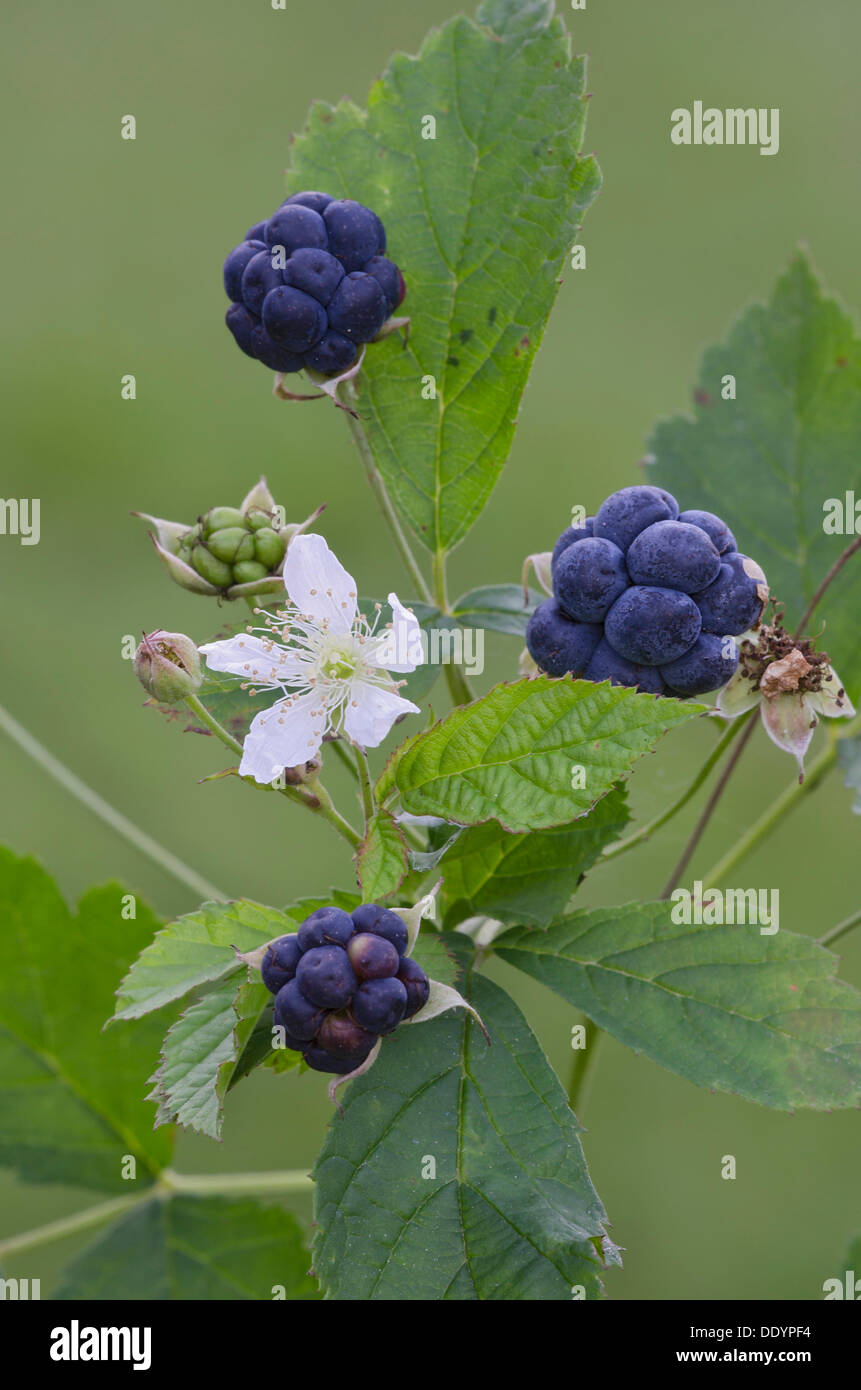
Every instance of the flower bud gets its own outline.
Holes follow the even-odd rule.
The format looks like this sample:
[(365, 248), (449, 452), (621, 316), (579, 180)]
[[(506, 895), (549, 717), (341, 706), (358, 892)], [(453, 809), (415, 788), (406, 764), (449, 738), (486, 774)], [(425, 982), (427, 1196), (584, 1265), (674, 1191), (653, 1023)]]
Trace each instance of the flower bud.
[(199, 689), (203, 679), (199, 654), (195, 644), (187, 635), (158, 630), (149, 635), (145, 634), (135, 653), (133, 664), (135, 672), (147, 692), (162, 703), (174, 705)]

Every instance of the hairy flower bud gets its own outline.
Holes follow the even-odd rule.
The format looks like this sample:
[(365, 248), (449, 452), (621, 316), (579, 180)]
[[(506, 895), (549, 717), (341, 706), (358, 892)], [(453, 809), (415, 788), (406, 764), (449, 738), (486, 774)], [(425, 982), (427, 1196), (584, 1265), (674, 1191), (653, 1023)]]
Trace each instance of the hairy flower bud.
[(175, 704), (199, 689), (202, 682), (201, 664), (196, 644), (185, 634), (157, 630), (149, 635), (145, 634), (135, 653), (133, 663), (135, 672), (147, 692), (162, 703)]

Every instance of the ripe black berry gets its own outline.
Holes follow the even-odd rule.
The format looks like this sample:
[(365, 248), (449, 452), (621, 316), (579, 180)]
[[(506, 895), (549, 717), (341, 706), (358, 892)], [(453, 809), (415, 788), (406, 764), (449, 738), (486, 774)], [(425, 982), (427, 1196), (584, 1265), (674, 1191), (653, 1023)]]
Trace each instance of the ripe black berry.
[(429, 979), (423, 969), (410, 957), (403, 959), (397, 977), (405, 987), (407, 995), (407, 1003), (404, 1018), (409, 1019), (423, 1007), (429, 997), (430, 985)]
[(393, 1031), (403, 1019), (407, 1005), (407, 991), (403, 982), (395, 977), (364, 981), (356, 991), (352, 1003), (351, 1010), (356, 1022), (369, 1031), (384, 1034)]
[(296, 968), (301, 955), (301, 950), (296, 934), (283, 936), (268, 947), (261, 965), (261, 974), (265, 985), (273, 994), (277, 994), (283, 986), (295, 977)]
[(353, 918), (349, 914), (334, 906), (328, 906), (316, 910), (307, 917), (301, 925), (297, 934), (299, 948), (303, 952), (312, 948), (332, 944), (346, 946), (354, 934)]
[(314, 1037), (322, 1023), (325, 1015), (325, 1010), (308, 999), (303, 992), (300, 982), (295, 978), (281, 988), (275, 998), (273, 1017), (275, 1024), (284, 1028), (286, 1033), (297, 1039), (309, 1040)]
[(384, 937), (368, 932), (354, 935), (347, 948), (349, 958), (357, 977), (361, 980), (384, 978), (396, 975), (400, 964), (400, 957), (394, 945)]
[(349, 1003), (357, 989), (358, 982), (346, 952), (341, 946), (328, 945), (313, 948), (305, 952), (298, 964), (295, 981), (306, 998), (313, 1004), (323, 1008), (343, 1008)]

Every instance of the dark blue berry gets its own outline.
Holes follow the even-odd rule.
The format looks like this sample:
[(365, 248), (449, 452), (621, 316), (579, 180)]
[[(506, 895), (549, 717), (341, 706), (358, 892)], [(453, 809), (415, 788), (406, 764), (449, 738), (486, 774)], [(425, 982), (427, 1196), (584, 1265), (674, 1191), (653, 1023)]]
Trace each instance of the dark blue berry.
[(429, 979), (423, 969), (412, 959), (408, 957), (403, 959), (397, 977), (405, 987), (407, 995), (407, 1002), (404, 1019), (409, 1019), (423, 1007), (429, 997), (430, 985)]
[(270, 336), (294, 353), (304, 354), (322, 338), (327, 326), (326, 310), (314, 299), (302, 291), (283, 285), (270, 291), (263, 303), (263, 323)]
[(562, 613), (555, 599), (547, 599), (537, 606), (527, 623), (526, 642), (529, 653), (540, 668), (551, 676), (578, 675), (584, 670), (602, 636), (601, 625), (575, 622)]
[(295, 1039), (309, 1040), (314, 1037), (322, 1023), (325, 1015), (325, 1009), (309, 1000), (302, 990), (298, 981), (294, 978), (281, 988), (275, 999), (273, 1013), (274, 1023), (284, 1028), (286, 1033)]
[(658, 668), (633, 663), (620, 656), (604, 638), (598, 645), (583, 674), (585, 679), (596, 682), (608, 680), (615, 685), (638, 687), (641, 691), (659, 695), (664, 693), (664, 682)]
[(266, 248), (264, 241), (246, 240), (230, 252), (225, 260), (223, 271), (224, 288), (229, 299), (234, 302), (241, 302), (242, 298), (241, 284), (244, 271), (250, 260)]
[(261, 964), (261, 973), (264, 984), (273, 994), (277, 994), (282, 987), (295, 977), (296, 967), (301, 955), (301, 951), (296, 934), (284, 935), (268, 947)]
[(347, 1005), (356, 991), (358, 982), (346, 952), (341, 946), (329, 945), (310, 949), (304, 953), (298, 965), (295, 980), (306, 998), (319, 1007), (340, 1009)]
[(721, 563), (720, 555), (708, 535), (700, 527), (679, 521), (666, 520), (652, 524), (639, 533), (629, 547), (626, 559), (629, 573), (633, 584), (671, 588), (691, 594), (706, 588), (718, 575)]
[(252, 226), (246, 234), (245, 240), (249, 241), (254, 240), (259, 241), (265, 245), (264, 236), (266, 223), (265, 219)]
[(629, 585), (624, 555), (613, 542), (595, 537), (588, 537), (569, 546), (560, 554), (553, 577), (555, 597), (561, 610), (570, 618), (581, 623), (594, 624), (602, 622), (613, 603)]
[(326, 227), (322, 217), (312, 209), (295, 203), (288, 203), (280, 207), (266, 223), (264, 238), (269, 247), (283, 246), (287, 258), (300, 248), (328, 249), (328, 239)]
[(302, 1054), (305, 1061), (310, 1068), (321, 1072), (346, 1075), (355, 1070), (364, 1058), (356, 1059), (349, 1057), (337, 1057), (317, 1044), (313, 1043), (306, 1046)]
[[(760, 619), (764, 602), (758, 591), (759, 584), (763, 582), (759, 567), (747, 557), (731, 551), (723, 559), (718, 576), (711, 585), (695, 595), (695, 600), (701, 614), (703, 631), (720, 635), (739, 635), (755, 625)], [(745, 563), (755, 569), (756, 575), (747, 574)]]
[(362, 1059), (368, 1054), (376, 1042), (378, 1035), (361, 1027), (347, 1011), (333, 1011), (326, 1014), (315, 1041), (328, 1052), (336, 1056), (345, 1056)]
[(683, 696), (694, 696), (718, 689), (724, 685), (734, 674), (738, 664), (738, 650), (733, 637), (702, 633), (690, 650), (682, 656), (660, 668), (661, 674), (673, 693)]
[(597, 537), (612, 540), (624, 553), (636, 536), (648, 526), (658, 521), (676, 519), (679, 514), (678, 504), (670, 493), (649, 485), (634, 485), (622, 489), (610, 495), (602, 504), (595, 516), (593, 534)]
[(361, 980), (382, 978), (397, 975), (401, 957), (394, 945), (383, 937), (372, 932), (355, 934), (347, 948), (349, 958), (357, 977)]
[(551, 559), (551, 573), (555, 572), (555, 567), (562, 554), (569, 546), (593, 535), (594, 517), (585, 517), (582, 526), (568, 526), (559, 537), (554, 546)]
[(380, 221), (372, 211), (353, 199), (332, 200), (324, 210), (323, 216), (328, 234), (328, 248), (342, 263), (347, 272), (356, 271), (369, 260), (385, 250), (385, 238)]
[(367, 262), (361, 268), (363, 272), (370, 275), (377, 280), (385, 296), (389, 315), (400, 305), (406, 295), (406, 288), (400, 269), (391, 261), (381, 255), (377, 255)]
[(386, 910), (382, 905), (373, 902), (357, 906), (351, 914), (353, 923), (356, 931), (370, 931)]
[(711, 512), (693, 509), (680, 513), (678, 520), (699, 527), (707, 533), (721, 556), (737, 549), (735, 538), (732, 532), (723, 520)]
[(303, 952), (312, 948), (331, 944), (346, 946), (354, 934), (353, 920), (349, 914), (334, 906), (326, 906), (311, 913), (300, 926), (297, 935), (299, 949)]
[(315, 191), (304, 191), (291, 196), (285, 200), (282, 206), (294, 205), (298, 204), (309, 208), (321, 215), (332, 200), (331, 196), (323, 192)]
[(330, 327), (356, 343), (372, 341), (388, 316), (386, 299), (378, 281), (372, 276), (359, 272), (353, 272), (346, 275), (338, 287), (328, 305), (328, 321)]
[(302, 248), (292, 254), (283, 271), (283, 281), (313, 297), (325, 306), (331, 298), (344, 276), (344, 269), (340, 262), (327, 251)]
[(245, 354), (251, 357), (256, 357), (253, 342), (253, 331), (257, 322), (243, 304), (237, 303), (232, 303), (226, 312), (225, 321), (237, 344)]
[(700, 634), (702, 623), (699, 609), (693, 599), (680, 591), (661, 587), (632, 586), (618, 598), (607, 615), (604, 627), (605, 637), (614, 651), (635, 664), (662, 666), (687, 652)]
[(259, 317), (261, 313), (264, 299), (270, 290), (284, 283), (281, 270), (272, 266), (272, 252), (265, 250), (255, 255), (247, 264), (243, 273), (241, 285), (242, 299), (248, 309)]
[(358, 354), (358, 347), (340, 333), (328, 330), (321, 339), (305, 356), (305, 364), (316, 371), (326, 374), (342, 373), (352, 366)]
[(301, 371), (303, 363), (300, 357), (272, 339), (262, 323), (256, 323), (252, 331), (251, 339), (254, 356), (262, 363), (274, 371), (285, 373)]
[[(353, 920), (358, 930), (380, 936), (393, 945), (400, 956), (406, 951), (408, 943), (408, 934), (406, 924), (397, 913), (389, 909), (378, 908), (376, 904), (370, 904), (356, 909), (353, 914)], [(377, 909), (376, 917), (369, 910), (366, 914), (366, 909)]]
[(354, 1018), (362, 1027), (378, 1034), (385, 1034), (394, 1030), (403, 1019), (407, 1005), (407, 989), (400, 979), (393, 978), (375, 979), (363, 982), (356, 991), (351, 1006)]

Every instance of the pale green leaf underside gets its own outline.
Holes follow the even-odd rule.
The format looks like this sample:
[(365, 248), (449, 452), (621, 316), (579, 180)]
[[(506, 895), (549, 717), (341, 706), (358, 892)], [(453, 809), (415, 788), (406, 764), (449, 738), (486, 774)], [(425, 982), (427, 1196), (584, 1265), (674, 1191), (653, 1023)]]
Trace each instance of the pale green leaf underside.
[(157, 1058), (162, 1026), (148, 1022), (122, 1032), (101, 1033), (111, 1010), (115, 987), (134, 955), (150, 941), (158, 923), (139, 900), (134, 920), (123, 918), (124, 890), (117, 884), (93, 890), (82, 899), (76, 917), (70, 913), (52, 880), (34, 861), (0, 851), (0, 1163), (14, 1167), (30, 1182), (54, 1182), (128, 1194), (130, 1183), (122, 1179), (123, 1156), (135, 1158), (138, 1184), (150, 1182), (169, 1160), (173, 1141), (168, 1132), (153, 1133), (153, 1108), (144, 1102), (147, 1079)]
[[(854, 537), (854, 515), (847, 535), (827, 535), (823, 529), (825, 502), (851, 491), (861, 499), (861, 343), (847, 314), (837, 302), (825, 296), (804, 255), (799, 255), (778, 282), (770, 302), (747, 309), (733, 326), (725, 343), (707, 350), (699, 372), (700, 399), (692, 417), (676, 417), (658, 424), (651, 443), (654, 479), (675, 492), (683, 508), (705, 508), (720, 514), (734, 531), (741, 551), (754, 557), (765, 570), (773, 595), (786, 604), (786, 626), (790, 632), (829, 568)], [(821, 642), (854, 700), (861, 690), (861, 646), (857, 639), (858, 614), (861, 609), (861, 559), (854, 557), (833, 583), (810, 625), (815, 632), (827, 620)], [(736, 376), (737, 400), (721, 399), (721, 380), (728, 373)]]
[[(409, 293), (400, 311), (413, 320), (407, 347), (395, 336), (368, 349), (360, 380), (359, 408), (370, 448), (396, 506), (428, 549), (448, 550), (460, 541), (483, 509), (509, 452), (519, 400), (557, 292), (563, 259), (600, 181), (594, 159), (579, 159), (586, 112), (584, 61), (570, 56), (569, 39), (551, 4), (498, 0), (480, 10), (478, 23), (461, 15), (429, 34), (418, 57), (397, 54), (370, 94), (367, 114), (351, 103), (312, 106), (306, 131), (293, 143), (290, 189), (317, 188), (366, 202), (382, 217), (388, 232), (388, 254), (401, 266)], [(429, 114), (436, 120), (436, 139), (422, 139), (422, 122)], [(434, 378), (437, 399), (423, 399), (422, 384)]]
[(232, 947), (248, 952), (281, 935), (295, 931), (307, 913), (296, 919), (279, 910), (246, 900), (226, 903), (204, 903), (198, 911), (176, 919), (161, 931), (135, 962), (118, 991), (115, 1019), (136, 1018), (181, 998), (191, 990), (218, 980), (239, 968)]
[(57, 1300), (185, 1301), (190, 1300), (223, 1301), (272, 1300), (275, 1287), (282, 1286), (287, 1300), (310, 1300), (319, 1297), (314, 1280), (308, 1276), (309, 1259), (296, 1218), (279, 1207), (248, 1199), (181, 1197), (149, 1202), (117, 1221), (68, 1265), (53, 1297)]
[[(630, 688), (541, 676), (500, 686), (468, 706), (457, 709), (430, 730), (411, 739), (394, 754), (377, 786), (381, 798), (396, 790), (405, 809), (412, 813), (438, 815), (465, 825), (496, 819), (512, 833), (564, 824), (587, 812), (668, 729), (702, 713), (703, 706), (637, 693)], [(577, 767), (585, 768), (585, 786), (573, 785), (582, 779), (572, 774)]]
[(151, 1098), (159, 1102), (155, 1124), (176, 1122), (217, 1140), (221, 1137), (223, 1102), (240, 1058), (271, 995), (258, 977), (252, 982), (243, 982), (241, 973), (229, 976), (186, 1010), (165, 1036), (160, 1067), (152, 1079), (155, 1084)]
[(363, 901), (375, 901), (395, 891), (399, 886), (408, 870), (407, 851), (403, 836), (391, 815), (385, 811), (378, 811), (371, 820), (368, 829), (357, 856), (357, 866)]
[(573, 913), (544, 932), (518, 928), (497, 940), (499, 955), (552, 989), (624, 1043), (699, 1086), (730, 1092), (778, 1109), (847, 1107), (861, 1104), (861, 993), (834, 977), (836, 958), (809, 938), (780, 930), (775, 936), (762, 936), (758, 926), (690, 926), (671, 923), (669, 903), (659, 902)]
[(457, 984), (460, 973), (457, 963), (447, 949), (441, 936), (432, 928), (425, 925), (420, 932), (410, 955), (430, 978), (442, 984), (453, 986)]
[[(447, 1014), (425, 1024), (402, 1028), (385, 1041), (375, 1067), (346, 1090), (343, 1120), (335, 1120), (316, 1164), (314, 1267), (329, 1297), (341, 1300), (571, 1300), (573, 1284), (584, 1285), (588, 1297), (598, 1297), (600, 1265), (593, 1242), (604, 1234), (605, 1213), (588, 1177), (575, 1119), (535, 1037), (512, 1000), (491, 982), (478, 978), (468, 989), (492, 1036), (491, 1048), (464, 1012)], [(436, 1160), (436, 1178), (421, 1177), (428, 1156)]]
[(545, 926), (562, 913), (585, 871), (595, 862), (604, 846), (618, 838), (629, 819), (623, 789), (611, 791), (584, 817), (563, 828), (516, 835), (508, 834), (494, 821), (465, 830), (447, 853), (441, 866), (447, 902), (466, 902), (471, 915), (484, 914), (506, 922)]

